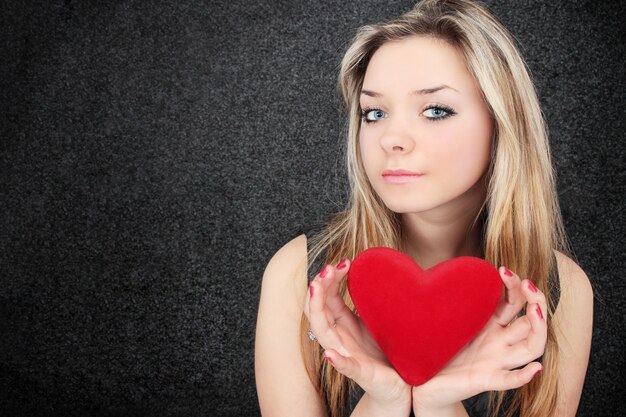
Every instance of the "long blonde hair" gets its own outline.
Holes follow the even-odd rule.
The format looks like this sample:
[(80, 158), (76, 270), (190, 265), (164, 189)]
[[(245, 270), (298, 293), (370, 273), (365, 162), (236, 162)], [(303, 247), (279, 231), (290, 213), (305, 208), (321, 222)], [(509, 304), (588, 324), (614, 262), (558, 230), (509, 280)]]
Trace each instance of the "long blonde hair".
[[(485, 259), (496, 266), (505, 265), (522, 277), (530, 277), (548, 298), (548, 339), (542, 362), (545, 370), (528, 384), (514, 392), (507, 415), (520, 411), (522, 415), (530, 417), (545, 417), (553, 414), (557, 403), (557, 359), (556, 330), (551, 319), (555, 307), (551, 295), (549, 273), (555, 268), (553, 250), (568, 251), (558, 202), (546, 130), (535, 89), (524, 62), (509, 32), (484, 8), (467, 0), (424, 0), (403, 16), (386, 23), (364, 26), (358, 32), (342, 61), (339, 82), (349, 116), (346, 159), (351, 195), (347, 209), (335, 215), (311, 243), (310, 260), (321, 258), (324, 263), (335, 263), (344, 258), (352, 258), (369, 247), (382, 246), (403, 250), (403, 235), (399, 215), (388, 209), (374, 191), (366, 176), (358, 149), (358, 141), (361, 119), (359, 97), (368, 63), (374, 53), (384, 43), (416, 36), (428, 36), (446, 41), (461, 52), (469, 70), (477, 81), (494, 122), (494, 137), (491, 162), (487, 175), (487, 198), (481, 214)], [(338, 417), (344, 414), (349, 391), (355, 385), (321, 360), (321, 346), (305, 342), (308, 321), (303, 315), (301, 323), (302, 349), (309, 374), (331, 416)], [(491, 393), (491, 411), (494, 415), (503, 403), (504, 393)], [(341, 290), (347, 305), (352, 306), (345, 284)]]

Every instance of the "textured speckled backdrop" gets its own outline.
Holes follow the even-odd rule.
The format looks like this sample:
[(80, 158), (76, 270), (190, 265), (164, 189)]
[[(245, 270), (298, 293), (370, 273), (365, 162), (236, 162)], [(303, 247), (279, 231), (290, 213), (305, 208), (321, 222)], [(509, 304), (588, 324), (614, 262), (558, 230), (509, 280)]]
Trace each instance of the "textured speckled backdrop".
[[(343, 123), (335, 88), (337, 68), (345, 47), (359, 25), (391, 18), (412, 7), (410, 1), (161, 1), (4, 1), (0, 7), (0, 415), (71, 415), (258, 416), (253, 369), (254, 328), (262, 272), (270, 256), (303, 225), (319, 220), (340, 208), (347, 188), (341, 172), (340, 145)], [(624, 2), (494, 0), (485, 2), (518, 39), (533, 74), (550, 131), (566, 225), (579, 262), (593, 280), (597, 294), (593, 351), (579, 416), (615, 416), (624, 414), (625, 324), (625, 118)]]

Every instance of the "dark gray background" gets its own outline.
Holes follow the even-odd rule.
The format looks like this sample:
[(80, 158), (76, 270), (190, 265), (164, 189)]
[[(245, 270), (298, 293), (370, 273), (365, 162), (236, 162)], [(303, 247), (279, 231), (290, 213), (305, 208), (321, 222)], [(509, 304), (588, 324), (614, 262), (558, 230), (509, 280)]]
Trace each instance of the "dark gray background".
[[(342, 207), (347, 189), (341, 166), (341, 142), (344, 120), (335, 89), (338, 64), (357, 26), (394, 17), (412, 7), (409, 1), (189, 1), (49, 1), (1, 2), (0, 97), (1, 113), (0, 198), (0, 415), (90, 415), (239, 416), (258, 415), (253, 369), (254, 329), (262, 272), (272, 254), (306, 224), (316, 222)], [(579, 416), (617, 416), (624, 411), (625, 242), (624, 61), (624, 2), (507, 0), (486, 2), (520, 43), (535, 80), (550, 131), (564, 218), (578, 261), (591, 277), (597, 294), (592, 356)]]

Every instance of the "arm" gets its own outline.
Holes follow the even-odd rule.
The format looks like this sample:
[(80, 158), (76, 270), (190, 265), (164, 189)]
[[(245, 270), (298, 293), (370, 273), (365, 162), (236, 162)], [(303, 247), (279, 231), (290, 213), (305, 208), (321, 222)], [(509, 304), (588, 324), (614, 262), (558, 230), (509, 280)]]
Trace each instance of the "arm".
[(589, 280), (583, 270), (573, 261), (563, 254), (556, 252), (557, 262), (561, 287), (561, 296), (553, 319), (557, 327), (556, 335), (559, 348), (559, 401), (557, 405), (556, 416), (561, 417), (575, 416), (580, 399), (589, 359), (593, 320), (593, 293)]
[(279, 250), (269, 262), (264, 274), (257, 320), (255, 347), (255, 371), (257, 390), (262, 416), (285, 416), (294, 415), (294, 410), (299, 415), (310, 417), (319, 417), (325, 415), (321, 402), (307, 374), (300, 350), (300, 319), (302, 312), (304, 298), (307, 290), (306, 267), (306, 237), (302, 235), (292, 240)]
[[(308, 376), (301, 353), (300, 324), (301, 315), (305, 310), (311, 323), (311, 328), (321, 344), (326, 347), (325, 356), (338, 371), (359, 383), (366, 391), (352, 414), (353, 417), (409, 415), (410, 406), (410, 389), (384, 360), (384, 356), (360, 322), (347, 307), (338, 293), (340, 281), (345, 277), (349, 265), (340, 270), (329, 265), (325, 278), (317, 276), (312, 284), (316, 296), (312, 297), (307, 285), (306, 237), (303, 235), (291, 241), (278, 251), (270, 261), (264, 274), (258, 314), (255, 347), (255, 371), (258, 397), (262, 416), (269, 416), (325, 416), (326, 412), (318, 395)], [(406, 394), (407, 400), (398, 406), (386, 400), (403, 394), (395, 392), (396, 388)], [(330, 328), (326, 318), (333, 315), (338, 327)]]

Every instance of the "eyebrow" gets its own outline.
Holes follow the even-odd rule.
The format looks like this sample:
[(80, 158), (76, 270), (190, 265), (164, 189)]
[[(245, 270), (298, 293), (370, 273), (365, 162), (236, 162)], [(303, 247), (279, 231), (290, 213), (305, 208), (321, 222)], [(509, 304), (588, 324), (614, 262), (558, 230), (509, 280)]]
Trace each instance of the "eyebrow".
[[(454, 88), (447, 85), (441, 85), (434, 87), (430, 88), (426, 88), (412, 91), (410, 94), (413, 95), (424, 95), (431, 94), (444, 89), (450, 89), (458, 93), (459, 91)], [(368, 90), (362, 90), (360, 95), (364, 95), (372, 97), (381, 97), (383, 94)]]

